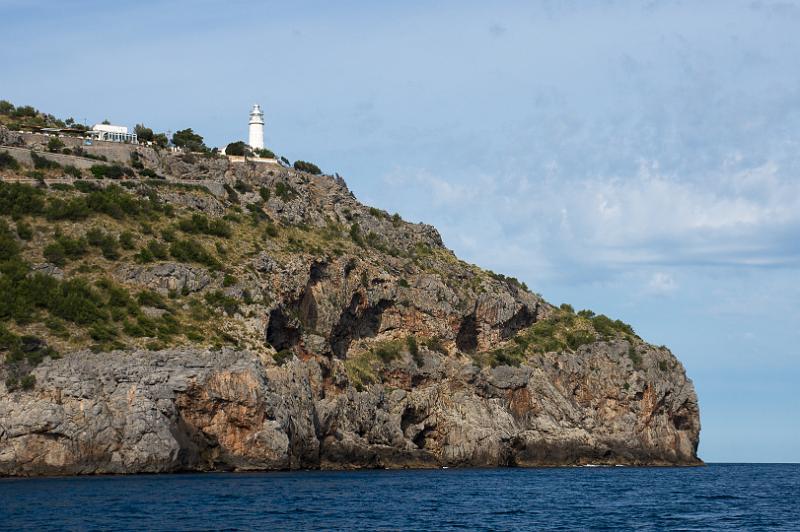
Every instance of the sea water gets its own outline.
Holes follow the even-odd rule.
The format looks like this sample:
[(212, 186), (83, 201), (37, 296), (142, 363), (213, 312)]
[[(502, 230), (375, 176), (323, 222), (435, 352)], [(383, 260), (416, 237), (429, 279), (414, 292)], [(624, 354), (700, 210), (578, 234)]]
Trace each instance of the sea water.
[(695, 468), (604, 468), (468, 469), (340, 472), (228, 473), (10, 479), (0, 479), (0, 530), (253, 530), (591, 530), (800, 530), (800, 465), (714, 464)]

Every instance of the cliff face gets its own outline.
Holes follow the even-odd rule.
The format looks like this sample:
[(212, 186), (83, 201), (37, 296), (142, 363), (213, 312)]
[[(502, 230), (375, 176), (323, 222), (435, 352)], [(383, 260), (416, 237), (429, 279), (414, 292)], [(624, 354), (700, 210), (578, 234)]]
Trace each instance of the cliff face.
[(648, 349), (646, 367), (633, 372), (624, 342), (611, 342), (566, 354), (542, 356), (542, 364), (480, 369), (469, 361), (426, 351), (421, 366), (401, 358), (389, 364), (384, 382), (359, 391), (345, 383), (333, 384), (346, 373), (334, 362), (332, 371), (316, 359), (295, 359), (280, 368), (247, 352), (228, 350), (213, 351), (191, 348), (150, 352), (77, 353), (37, 368), (37, 392), (7, 394), (0, 399), (0, 417), (3, 421), (0, 473), (10, 475), (157, 472), (182, 470), (470, 466), (597, 464), (696, 464), (697, 405), (691, 385), (680, 371), (663, 374), (653, 362), (672, 357), (656, 349)]
[[(127, 180), (125, 189), (103, 183), (22, 191), (19, 185), (2, 184), (0, 203), (29, 194), (38, 206), (20, 213), (4, 212), (4, 230), (18, 267), (1, 267), (8, 287), (0, 301), (0, 348), (6, 385), (0, 384), (0, 475), (157, 472), (183, 470), (604, 464), (695, 464), (700, 425), (697, 399), (680, 363), (666, 348), (647, 345), (627, 325), (592, 313), (553, 307), (517, 281), (465, 264), (445, 248), (436, 230), (357, 203), (340, 179), (309, 175), (276, 166), (142, 152), (136, 161), (171, 181)], [(53, 288), (49, 299), (31, 297), (30, 309), (18, 310), (27, 296), (21, 289), (31, 280)], [(79, 281), (95, 310), (78, 312), (64, 302)], [(4, 177), (21, 177), (24, 170), (5, 170)], [(45, 178), (58, 179), (63, 172), (50, 168)], [(78, 216), (64, 206), (87, 205)], [(123, 207), (121, 213), (108, 206), (112, 197)], [(63, 258), (52, 249), (62, 245)]]

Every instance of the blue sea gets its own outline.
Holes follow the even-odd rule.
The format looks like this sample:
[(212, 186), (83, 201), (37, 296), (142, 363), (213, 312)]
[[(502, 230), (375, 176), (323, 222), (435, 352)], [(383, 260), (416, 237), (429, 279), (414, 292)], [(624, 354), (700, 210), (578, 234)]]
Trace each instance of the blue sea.
[(519, 530), (800, 530), (800, 465), (714, 464), (696, 468), (621, 468), (466, 469), (338, 472), (228, 473), (22, 479), (0, 479), (0, 530), (319, 530)]

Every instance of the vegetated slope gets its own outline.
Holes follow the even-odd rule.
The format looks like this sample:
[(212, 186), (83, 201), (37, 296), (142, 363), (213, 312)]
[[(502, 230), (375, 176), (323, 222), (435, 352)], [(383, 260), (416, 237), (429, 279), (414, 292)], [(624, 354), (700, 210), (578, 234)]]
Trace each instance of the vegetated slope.
[[(133, 157), (140, 169), (121, 173), (167, 176), (171, 179), (94, 180), (86, 171), (72, 184), (52, 183), (66, 172), (58, 166), (37, 169), (40, 184), (0, 183), (0, 352), (4, 359), (0, 389), (0, 473), (12, 475), (245, 469), (603, 464), (695, 464), (700, 419), (695, 392), (680, 363), (666, 348), (645, 344), (628, 325), (591, 312), (553, 307), (518, 281), (460, 261), (444, 246), (436, 229), (358, 203), (340, 179), (311, 175), (273, 165), (229, 162), (226, 158), (147, 153)], [(24, 178), (32, 170), (4, 159), (3, 177)], [(204, 180), (207, 186), (181, 184), (180, 179)]]

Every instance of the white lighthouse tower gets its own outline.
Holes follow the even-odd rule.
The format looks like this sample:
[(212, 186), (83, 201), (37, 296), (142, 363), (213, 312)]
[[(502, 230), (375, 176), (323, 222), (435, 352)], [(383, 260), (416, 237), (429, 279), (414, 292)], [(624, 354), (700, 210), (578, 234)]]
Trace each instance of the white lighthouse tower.
[(263, 131), (264, 127), (263, 112), (258, 104), (254, 104), (250, 114), (249, 125), (249, 144), (252, 149), (264, 149), (264, 138)]

